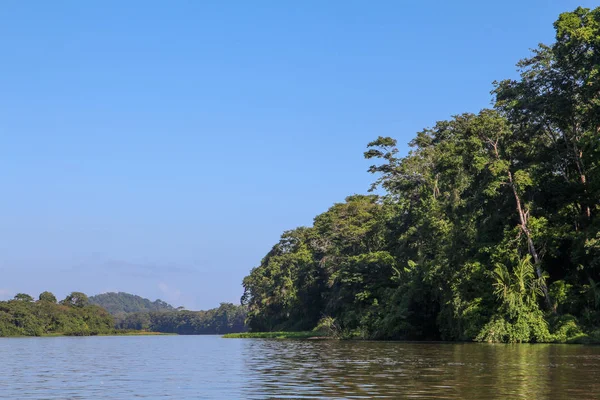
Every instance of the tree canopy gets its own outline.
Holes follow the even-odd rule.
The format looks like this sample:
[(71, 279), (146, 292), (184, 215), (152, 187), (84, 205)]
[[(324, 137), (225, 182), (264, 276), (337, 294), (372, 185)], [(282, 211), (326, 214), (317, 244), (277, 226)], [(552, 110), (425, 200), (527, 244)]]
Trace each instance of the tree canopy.
[(380, 188), (382, 195), (353, 195), (315, 218), (313, 226), (289, 230), (242, 282), (245, 290), (241, 301), (248, 307), (248, 325), (255, 331), (312, 329), (324, 317), (331, 318), (345, 336), (369, 338), (399, 338), (528, 342), (564, 341), (600, 335), (600, 148), (600, 9), (581, 8), (561, 14), (555, 23), (556, 41), (550, 45), (540, 45), (529, 58), (519, 61), (519, 79), (494, 82), (494, 107), (475, 113), (462, 113), (415, 134), (407, 156), (400, 157), (395, 139), (382, 136), (368, 144), (364, 157), (375, 162), (368, 170), (377, 177), (371, 189)]
[[(56, 297), (50, 292), (45, 291), (39, 295), (39, 300), (35, 302), (32, 296), (22, 293), (17, 294), (12, 301), (0, 301), (0, 336), (33, 336), (56, 335), (87, 336), (91, 335), (127, 333), (131, 331), (146, 331), (164, 333), (189, 334), (218, 334), (246, 332), (246, 307), (222, 302), (219, 307), (204, 311), (190, 311), (182, 309), (177, 309), (159, 300), (153, 302), (144, 298), (126, 293), (111, 293), (89, 297), (81, 292), (72, 292), (61, 302), (57, 304)], [(153, 306), (149, 308), (135, 308), (136, 312), (124, 312), (118, 309), (113, 316), (101, 306), (93, 303), (105, 299), (109, 304), (116, 299), (120, 299), (132, 305)]]
[(69, 296), (70, 300), (57, 305), (55, 296), (49, 292), (44, 292), (39, 295), (39, 300), (34, 302), (33, 297), (22, 293), (16, 295), (14, 300), (0, 302), (0, 336), (38, 336), (52, 334), (83, 336), (111, 333), (114, 331), (114, 320), (103, 308), (93, 305), (85, 304), (82, 299), (87, 297), (83, 293), (75, 292)]
[(235, 305), (230, 303), (221, 303), (219, 307), (204, 311), (173, 310), (161, 311), (146, 311), (130, 313), (116, 317), (116, 329), (139, 330), (146, 330), (155, 332), (172, 333), (187, 335), (212, 334), (219, 334), (245, 332), (246, 328), (245, 322), (246, 312), (244, 307)]
[(123, 292), (110, 292), (96, 295), (89, 298), (90, 303), (98, 305), (104, 308), (113, 315), (118, 315), (124, 313), (159, 311), (168, 311), (176, 309), (173, 306), (159, 299), (152, 301), (143, 297)]
[(217, 308), (204, 311), (189, 311), (180, 306), (176, 309), (171, 305), (161, 300), (154, 301), (132, 294), (122, 292), (116, 293), (111, 292), (93, 296), (89, 298), (90, 303), (103, 307), (112, 314), (115, 320), (115, 328), (122, 330), (141, 330), (167, 333), (190, 334), (216, 334), (238, 332), (242, 332), (246, 330), (245, 324), (246, 312), (244, 307), (234, 305), (230, 303), (223, 303)]

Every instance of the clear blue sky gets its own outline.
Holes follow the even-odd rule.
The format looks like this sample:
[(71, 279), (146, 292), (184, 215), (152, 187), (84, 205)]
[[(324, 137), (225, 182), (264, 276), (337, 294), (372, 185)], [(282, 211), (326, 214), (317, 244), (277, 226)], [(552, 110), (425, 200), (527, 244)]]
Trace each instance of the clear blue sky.
[(238, 302), (242, 293), (241, 280), (287, 229), (311, 224), (313, 217), (352, 193), (365, 193), (373, 178), (365, 172), (369, 163), (361, 158), (366, 144), (379, 135), (396, 137), (404, 150), (416, 131), (459, 112), (475, 112), (490, 104), (491, 81), (515, 76), (514, 64), (540, 42), (552, 42), (552, 24), (560, 12), (595, 4), (591, 1), (309, 1), (6, 1), (0, 6), (0, 286), (0, 298), (10, 298), (18, 291), (36, 295), (47, 289), (62, 297), (74, 289), (92, 294), (108, 291), (125, 291), (195, 309), (217, 306), (220, 301)]

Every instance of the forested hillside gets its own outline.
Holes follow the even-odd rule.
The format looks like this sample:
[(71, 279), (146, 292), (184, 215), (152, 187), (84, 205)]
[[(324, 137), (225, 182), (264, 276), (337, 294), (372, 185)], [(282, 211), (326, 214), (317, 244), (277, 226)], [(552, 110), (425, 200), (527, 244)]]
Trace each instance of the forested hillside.
[(368, 170), (377, 176), (372, 189), (380, 188), (382, 195), (353, 195), (315, 218), (313, 226), (289, 230), (244, 280), (242, 303), (248, 306), (248, 323), (253, 331), (312, 329), (321, 321), (345, 337), (465, 340), (512, 342), (539, 342), (600, 339), (600, 9), (579, 9), (561, 15), (555, 23), (556, 43), (536, 47), (532, 56), (517, 63), (521, 78), (493, 83), (494, 108), (458, 115), (415, 134), (409, 155), (399, 158), (395, 139), (381, 136), (369, 144), (364, 156), (376, 163)]
[(89, 297), (90, 304), (95, 304), (102, 307), (113, 315), (117, 315), (125, 313), (159, 311), (167, 311), (176, 309), (173, 306), (159, 299), (154, 301), (132, 294), (121, 292), (109, 292)]
[(114, 332), (113, 319), (103, 308), (90, 304), (86, 295), (79, 292), (73, 292), (58, 304), (55, 296), (49, 292), (43, 292), (36, 301), (29, 295), (21, 293), (16, 295), (13, 300), (0, 302), (0, 336), (37, 336), (53, 334), (83, 336)]
[(121, 292), (110, 292), (89, 297), (89, 302), (103, 307), (113, 315), (115, 328), (121, 330), (139, 330), (166, 333), (191, 334), (216, 334), (246, 331), (245, 323), (246, 313), (245, 307), (234, 305), (230, 303), (223, 303), (217, 308), (204, 311), (193, 311), (178, 309), (161, 300), (154, 301), (132, 294)]

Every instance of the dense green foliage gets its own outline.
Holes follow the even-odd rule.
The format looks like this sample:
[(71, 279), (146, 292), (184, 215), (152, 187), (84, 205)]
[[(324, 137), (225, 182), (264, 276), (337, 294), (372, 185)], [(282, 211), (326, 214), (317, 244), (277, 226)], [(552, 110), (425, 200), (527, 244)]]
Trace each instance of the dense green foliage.
[(163, 311), (170, 311), (175, 309), (173, 306), (159, 299), (154, 301), (132, 294), (121, 292), (109, 292), (89, 297), (89, 302), (104, 308), (111, 314), (117, 316), (117, 315), (138, 312)]
[(79, 292), (73, 292), (58, 305), (55, 296), (49, 292), (43, 292), (39, 297), (39, 301), (34, 301), (31, 296), (20, 293), (12, 300), (0, 302), (0, 336), (31, 336), (54, 335), (66, 335), (83, 336), (112, 333), (114, 331), (113, 324), (113, 318), (101, 307), (87, 304), (87, 296)]
[[(88, 298), (83, 292), (72, 292), (63, 300), (58, 303), (55, 296), (49, 292), (42, 292), (36, 302), (30, 294), (18, 293), (13, 300), (0, 302), (0, 337), (5, 336), (73, 335), (80, 336), (104, 334), (119, 334), (153, 332), (181, 334), (216, 334), (245, 332), (246, 307), (223, 302), (219, 307), (205, 311), (191, 311), (176, 309), (166, 303), (159, 300), (153, 302), (141, 297), (125, 293), (108, 293)], [(107, 304), (114, 311), (113, 315), (98, 304)], [(142, 310), (134, 312), (125, 312), (121, 310)]]
[(166, 333), (189, 334), (217, 334), (235, 332), (242, 332), (246, 331), (245, 322), (246, 314), (245, 307), (234, 305), (230, 303), (222, 303), (219, 307), (205, 311), (188, 311), (181, 308), (177, 309), (162, 300), (153, 301), (136, 295), (122, 292), (116, 293), (111, 292), (93, 296), (89, 298), (90, 303), (101, 306), (111, 313), (115, 320), (115, 328), (119, 330), (127, 330), (148, 331)]
[(372, 189), (381, 188), (383, 195), (354, 195), (315, 218), (313, 226), (288, 231), (243, 282), (245, 292), (241, 302), (248, 306), (248, 324), (253, 331), (310, 330), (325, 317), (343, 336), (369, 338), (399, 338), (525, 342), (566, 341), (598, 336), (600, 321), (600, 10), (579, 9), (561, 15), (555, 23), (556, 41), (552, 46), (540, 45), (529, 58), (519, 62), (520, 79), (495, 82), (494, 92), (495, 106), (475, 114), (465, 113), (418, 133), (410, 143), (411, 153), (399, 158), (395, 139), (381, 137), (370, 143), (364, 157), (378, 161), (369, 171), (379, 176)]
[(192, 311), (182, 310), (172, 311), (140, 312), (128, 314), (121, 320), (117, 320), (116, 327), (120, 329), (147, 330), (155, 332), (185, 334), (219, 334), (246, 331), (245, 321), (246, 317), (245, 307), (234, 305), (230, 303), (222, 303), (219, 307), (205, 311)]

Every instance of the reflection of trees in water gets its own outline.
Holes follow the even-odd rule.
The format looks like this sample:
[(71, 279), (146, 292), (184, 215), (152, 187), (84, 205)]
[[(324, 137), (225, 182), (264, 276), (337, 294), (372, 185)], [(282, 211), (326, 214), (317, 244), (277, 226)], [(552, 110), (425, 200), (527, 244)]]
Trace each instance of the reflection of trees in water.
[(589, 397), (600, 390), (600, 348), (557, 345), (509, 345), (376, 342), (261, 340), (245, 340), (243, 347), (245, 389), (247, 397), (346, 397), (357, 396), (378, 397), (483, 398), (557, 398), (558, 394), (568, 392), (579, 398)]

